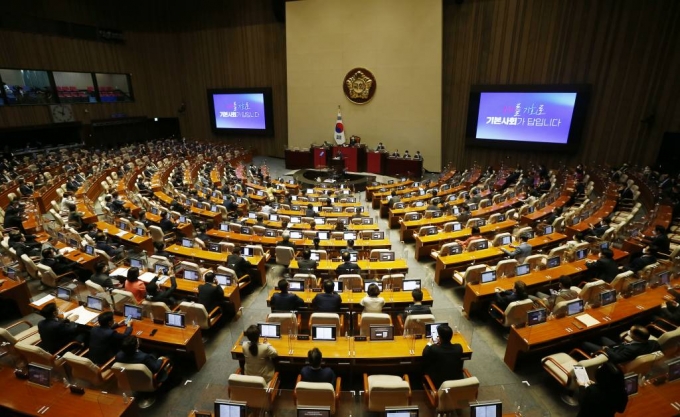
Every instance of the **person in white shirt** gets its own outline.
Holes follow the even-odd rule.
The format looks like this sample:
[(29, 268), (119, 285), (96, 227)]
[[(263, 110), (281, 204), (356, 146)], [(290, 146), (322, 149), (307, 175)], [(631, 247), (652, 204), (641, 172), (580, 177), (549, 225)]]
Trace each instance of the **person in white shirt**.
[(367, 296), (362, 299), (360, 303), (364, 308), (363, 312), (368, 313), (381, 313), (384, 306), (385, 302), (384, 298), (380, 297), (380, 290), (378, 286), (374, 283), (369, 285), (367, 292)]
[(260, 332), (257, 325), (250, 325), (245, 332), (245, 337), (249, 340), (243, 342), (242, 346), (245, 359), (244, 374), (252, 376), (262, 376), (268, 384), (271, 381), (275, 373), (275, 369), (273, 359), (278, 356), (276, 349), (266, 342), (259, 343)]

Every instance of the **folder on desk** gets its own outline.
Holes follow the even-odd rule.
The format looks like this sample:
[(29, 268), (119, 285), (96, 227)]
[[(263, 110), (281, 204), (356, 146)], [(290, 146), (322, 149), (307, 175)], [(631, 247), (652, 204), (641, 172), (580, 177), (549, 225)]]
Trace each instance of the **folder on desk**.
[(599, 321), (588, 314), (583, 314), (574, 318), (576, 318), (576, 319), (582, 323), (587, 327), (590, 327), (601, 323)]
[(120, 237), (122, 237), (126, 235), (128, 233), (125, 231), (119, 231), (119, 232), (115, 234), (115, 236)]
[(118, 276), (126, 278), (127, 276), (128, 267), (120, 267), (109, 273), (109, 276), (112, 277)]
[(39, 299), (40, 300), (33, 301), (33, 304), (37, 306), (41, 306), (55, 299), (55, 297), (51, 295), (47, 295)]
[(78, 319), (74, 321), (78, 324), (85, 325), (93, 320), (99, 316), (100, 312), (94, 312), (86, 309), (82, 306), (81, 306), (68, 312), (67, 318), (70, 316), (77, 315)]
[(152, 272), (145, 272), (139, 276), (139, 280), (143, 281), (145, 283), (150, 283), (156, 276), (156, 274)]

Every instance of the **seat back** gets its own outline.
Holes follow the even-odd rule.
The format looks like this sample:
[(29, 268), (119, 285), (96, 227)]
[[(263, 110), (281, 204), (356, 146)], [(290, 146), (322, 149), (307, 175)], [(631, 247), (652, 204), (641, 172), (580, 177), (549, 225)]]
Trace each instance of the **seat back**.
[(185, 313), (187, 322), (194, 323), (204, 330), (210, 329), (210, 324), (209, 315), (205, 308), (202, 304), (198, 303), (190, 302), (181, 302), (179, 305), (179, 310)]
[(322, 260), (326, 260), (328, 259), (328, 255), (326, 250), (311, 250), (312, 253), (318, 253), (319, 255), (319, 259)]
[(406, 317), (404, 324), (404, 335), (425, 335), (425, 325), (428, 324), (435, 323), (435, 316), (431, 314), (411, 314)]
[(507, 232), (503, 232), (505, 233), (500, 233), (495, 235), (493, 239), (492, 245), (495, 247), (502, 246), (502, 242), (504, 238), (509, 237), (511, 237), (511, 234)]
[(458, 222), (448, 222), (444, 224), (444, 232), (451, 232), (454, 230), (454, 226), (457, 224), (461, 224)]
[(611, 287), (617, 291), (617, 293), (621, 293), (627, 288), (629, 283), (635, 280), (634, 271), (627, 271), (616, 275), (614, 279), (611, 283)]
[(547, 259), (546, 255), (538, 254), (534, 255), (531, 255), (526, 257), (524, 261), (524, 263), (529, 264), (532, 271), (539, 270), (544, 268), (546, 264), (546, 259)]
[(121, 391), (128, 392), (154, 392), (156, 388), (154, 381), (154, 376), (147, 366), (142, 364), (133, 364), (117, 362), (113, 364), (112, 369), (118, 382), (118, 386)]
[(473, 284), (477, 284), (480, 282), (482, 273), (487, 270), (487, 265), (483, 264), (469, 266), (466, 270), (464, 274), (462, 286), (468, 283)]
[(112, 292), (114, 299), (115, 304), (114, 305), (114, 310), (118, 312), (124, 311), (124, 305), (127, 304), (136, 305), (138, 304), (134, 296), (131, 292), (125, 290), (117, 289), (113, 289)]
[(165, 313), (171, 311), (169, 307), (163, 302), (155, 302), (144, 300), (141, 304), (143, 308), (144, 314), (154, 320), (164, 320), (165, 316)]
[(456, 242), (450, 242), (445, 244), (441, 247), (441, 248), (439, 252), (439, 256), (446, 256), (450, 255), (454, 252), (461, 252), (462, 254), (462, 248), (460, 244)]
[(253, 252), (253, 256), (259, 256), (261, 257), (265, 255), (265, 253), (262, 245), (246, 245), (247, 248), (251, 248), (253, 249), (252, 254)]
[(588, 304), (593, 304), (599, 302), (599, 295), (602, 290), (607, 286), (606, 282), (602, 280), (597, 280), (592, 282), (588, 282), (582, 289), (579, 294), (579, 298), (583, 300)]
[(90, 295), (97, 296), (95, 295), (103, 293), (106, 291), (105, 290), (101, 285), (94, 282), (88, 279), (85, 283)]
[(666, 332), (658, 338), (658, 342), (664, 355), (669, 358), (675, 357), (680, 351), (680, 326), (674, 330)]
[(39, 277), (39, 270), (37, 266), (31, 258), (26, 254), (22, 254), (21, 259), (24, 265), (27, 272), (31, 278), (38, 279)]
[(269, 313), (266, 319), (266, 322), (271, 322), (280, 323), (281, 327), (281, 334), (297, 334), (298, 326), (297, 318), (295, 314), (291, 313)]
[(30, 344), (23, 341), (19, 341), (14, 345), (17, 352), (29, 363), (34, 363), (50, 367), (56, 367), (61, 364), (61, 361), (57, 360), (47, 351), (36, 345)]
[(359, 288), (364, 288), (363, 278), (358, 274), (343, 274), (338, 276), (337, 280), (343, 282), (343, 287), (348, 289)]
[(529, 299), (524, 299), (526, 300), (521, 300), (512, 302), (508, 305), (505, 311), (505, 315), (503, 324), (505, 327), (516, 326), (522, 326), (526, 323), (527, 319), (527, 312), (535, 307), (534, 306), (533, 301)]
[(275, 251), (276, 263), (280, 265), (288, 266), (293, 258), (295, 254), (293, 248), (288, 247), (284, 246), (276, 246)]
[(564, 258), (566, 255), (569, 248), (567, 245), (561, 245), (550, 250), (548, 257), (560, 256), (560, 258)]
[(470, 252), (478, 250), (483, 245), (487, 242), (487, 240), (482, 238), (483, 239), (476, 239), (471, 241), (468, 245), (466, 249), (467, 252)]
[(295, 390), (296, 406), (301, 407), (330, 407), (331, 414), (335, 413), (336, 404), (334, 387), (331, 383), (323, 382), (307, 382), (301, 381), (296, 384)]
[(58, 287), (58, 278), (52, 269), (48, 266), (41, 264), (37, 264), (38, 269), (40, 278), (42, 283), (47, 286), (52, 287)]
[(390, 375), (372, 375), (368, 377), (368, 407), (369, 411), (380, 412), (384, 412), (386, 407), (390, 407), (405, 406), (409, 405), (409, 400), (411, 392), (408, 382), (399, 377)]
[(642, 279), (649, 282), (651, 278), (654, 274), (654, 271), (661, 265), (657, 262), (651, 264), (646, 266), (641, 270), (638, 272), (638, 276)]
[(311, 314), (309, 321), (309, 327), (311, 328), (312, 325), (335, 325), (338, 332), (341, 331), (341, 326), (340, 315), (336, 313), (321, 313), (317, 312)]
[(266, 396), (267, 384), (264, 378), (260, 376), (253, 376), (237, 374), (230, 374), (228, 381), (229, 382), (228, 389), (229, 399), (233, 401), (243, 402), (247, 404), (247, 407), (258, 409), (268, 408), (268, 394)]
[(97, 365), (87, 358), (76, 355), (70, 352), (66, 352), (63, 357), (66, 364), (70, 368), (71, 378), (84, 381), (94, 386), (101, 385), (104, 381), (101, 370)]
[(507, 259), (499, 262), (496, 266), (496, 276), (500, 278), (503, 277), (511, 277), (515, 276), (516, 270), (518, 263), (517, 259)]
[(363, 313), (360, 317), (360, 336), (370, 336), (370, 325), (383, 325), (387, 324), (391, 325), (392, 321), (390, 315), (385, 313)]
[(437, 412), (447, 412), (467, 408), (471, 402), (476, 400), (480, 384), (478, 378), (473, 376), (459, 380), (444, 381), (437, 391), (438, 402), (437, 403)]
[(636, 373), (640, 375), (647, 375), (650, 371), (655, 362), (662, 360), (664, 356), (661, 351), (658, 351), (647, 354), (644, 354), (637, 357), (633, 360), (627, 363), (622, 365), (624, 373)]
[(148, 228), (151, 237), (154, 242), (164, 242), (164, 234), (162, 229), (158, 226), (154, 225), (150, 225)]
[(383, 284), (383, 289), (393, 289), (397, 288), (401, 289), (403, 286), (403, 281), (405, 278), (405, 274), (392, 274), (388, 275), (382, 275), (381, 281)]
[(375, 260), (379, 259), (380, 255), (380, 253), (383, 253), (390, 252), (390, 249), (373, 249), (370, 251), (369, 258), (369, 259), (374, 260)]

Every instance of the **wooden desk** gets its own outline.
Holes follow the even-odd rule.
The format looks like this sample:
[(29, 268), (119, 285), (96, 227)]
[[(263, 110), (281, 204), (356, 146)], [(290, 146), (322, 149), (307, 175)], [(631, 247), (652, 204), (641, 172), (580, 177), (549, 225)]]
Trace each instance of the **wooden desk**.
[(413, 233), (418, 231), (422, 226), (443, 226), (445, 223), (457, 221), (457, 216), (453, 215), (446, 215), (438, 218), (423, 218), (418, 220), (406, 221), (402, 221), (400, 225), (400, 240), (404, 242), (411, 242), (415, 240), (413, 234)]
[[(293, 352), (289, 354), (288, 341), (288, 335), (283, 335), (281, 339), (270, 339), (266, 340), (278, 351), (278, 362), (277, 367), (294, 368), (298, 371), (307, 362), (307, 352), (316, 346), (323, 352), (324, 362), (337, 372), (351, 368), (359, 368), (356, 372), (367, 372), (372, 368), (378, 367), (385, 368), (389, 367), (394, 372), (403, 373), (413, 371), (422, 370), (422, 352), (427, 343), (425, 338), (415, 340), (415, 345), (412, 354), (410, 350), (411, 339), (407, 340), (402, 336), (395, 336), (395, 341), (372, 341), (354, 342), (354, 347), (351, 356), (349, 350), (349, 340), (339, 336), (337, 341), (323, 341), (301, 340), (293, 339)], [(469, 344), (459, 332), (452, 337), (452, 343), (459, 343), (463, 348), (463, 360), (471, 359), (473, 353)], [(231, 350), (232, 359), (238, 360), (242, 367), (244, 362), (242, 342), (243, 335), (241, 335)]]
[(602, 205), (596, 212), (592, 214), (589, 218), (581, 220), (578, 224), (574, 225), (569, 225), (566, 229), (566, 234), (570, 237), (574, 236), (577, 232), (582, 232), (590, 227), (589, 224), (597, 224), (601, 219), (606, 217), (610, 215), (616, 205), (616, 200), (607, 199)]
[[(446, 243), (452, 242), (456, 240), (464, 240), (471, 236), (471, 228), (464, 228), (459, 231), (443, 232), (441, 229), (439, 233), (433, 235), (419, 236), (415, 236), (415, 247), (414, 256), (417, 260), (422, 257), (429, 256), (432, 250), (439, 250)], [(494, 234), (510, 231), (518, 224), (513, 220), (506, 220), (498, 223), (483, 225), (480, 229), (481, 235), (485, 237), (493, 237)], [(565, 239), (567, 237), (563, 235)]]
[(636, 253), (640, 252), (649, 244), (650, 240), (649, 240), (656, 225), (661, 225), (667, 230), (672, 221), (672, 207), (668, 205), (660, 205), (658, 208), (653, 219), (650, 219), (648, 227), (640, 233), (641, 237), (637, 238), (628, 237), (623, 243), (623, 249), (631, 253)]
[(653, 385), (649, 380), (644, 383), (640, 384), (637, 395), (629, 397), (627, 406), (623, 415), (626, 417), (648, 417), (653, 409), (653, 415), (658, 416), (676, 416), (680, 414), (680, 382), (676, 381), (659, 385)]
[(551, 320), (536, 326), (520, 328), (511, 328), (504, 358), (505, 363), (510, 369), (514, 370), (521, 355), (532, 352), (568, 343), (575, 343), (589, 338), (593, 338), (604, 329), (613, 327), (637, 320), (642, 316), (650, 315), (659, 309), (667, 292), (666, 287), (658, 287), (654, 289), (648, 289), (645, 293), (626, 299), (621, 299), (612, 305), (584, 311), (601, 323), (587, 328), (579, 323), (581, 330), (573, 323), (577, 322), (574, 316)]
[[(373, 277), (390, 272), (393, 273), (408, 273), (408, 266), (405, 259), (395, 259), (395, 261), (379, 261), (359, 260), (357, 263), (361, 269), (361, 273), (366, 274), (370, 277)], [(330, 260), (322, 260), (318, 262), (317, 271), (327, 274), (331, 272), (335, 273), (336, 268), (343, 262), (333, 262)], [(294, 272), (297, 272), (298, 268), (297, 260), (292, 260), (288, 267)]]
[[(115, 226), (103, 221), (97, 221), (97, 226), (98, 230), (107, 232), (109, 236), (119, 239), (124, 245), (133, 247), (140, 251), (145, 250), (149, 256), (154, 253), (153, 242), (151, 238), (147, 236), (139, 236), (132, 233), (121, 230)], [(119, 236), (117, 235), (120, 233), (124, 233)]]
[[(399, 291), (395, 292), (389, 291), (382, 291), (381, 296), (386, 300), (386, 308), (388, 304), (397, 307), (405, 307), (413, 303), (413, 299), (411, 295), (411, 291)], [(354, 307), (359, 306), (362, 299), (366, 296), (366, 292), (354, 293), (350, 291), (337, 292), (341, 296), (343, 307)], [(320, 292), (313, 292), (309, 291), (301, 292), (291, 292), (301, 297), (305, 302), (305, 307), (311, 307), (312, 299)], [(422, 287), (423, 297), (422, 304), (433, 306), (433, 299), (428, 289)], [(267, 298), (267, 306), (270, 306), (270, 302), (272, 295), (278, 292), (276, 289), (271, 289)]]
[(0, 283), (3, 283), (0, 287), (0, 299), (5, 300), (13, 300), (16, 304), (22, 316), (25, 316), (32, 313), (32, 309), (30, 307), (30, 302), (31, 295), (26, 281), (17, 281), (7, 278), (4, 272), (0, 272)]
[[(487, 249), (470, 252), (464, 252), (460, 254), (444, 256), (438, 257), (436, 261), (435, 280), (439, 285), (440, 280), (451, 278), (454, 271), (461, 271), (474, 263), (481, 263), (494, 264), (503, 257), (507, 255), (498, 247), (490, 247)], [(556, 239), (559, 243), (564, 240), (564, 235), (557, 233), (532, 238), (528, 242), (532, 247), (532, 253), (536, 253), (539, 250), (555, 245)], [(514, 250), (508, 246), (504, 246), (508, 251)]]
[[(495, 295), (495, 288), (499, 287), (506, 291), (513, 288), (516, 281), (521, 279), (530, 289), (556, 282), (563, 275), (575, 277), (579, 275), (587, 270), (585, 259), (559, 265), (559, 267), (531, 272), (529, 274), (517, 277), (500, 278), (496, 281), (488, 283), (470, 284), (466, 284), (464, 299), (464, 312), (467, 318), (474, 311), (478, 304), (493, 299)], [(615, 254), (614, 259), (620, 263), (628, 257), (627, 253), (613, 248)], [(591, 255), (587, 258), (590, 262), (598, 259), (597, 255)]]
[[(204, 281), (193, 281), (180, 278), (176, 278), (177, 287), (176, 291), (182, 293), (197, 296), (198, 292), (198, 287), (204, 283)], [(237, 285), (233, 285), (224, 288), (224, 296), (233, 304), (236, 313), (238, 312), (241, 306), (240, 292)], [(171, 288), (171, 282), (168, 278), (162, 285), (163, 288)]]
[[(411, 185), (415, 181), (411, 180), (407, 180), (405, 181), (401, 181), (390, 184), (381, 184), (373, 186), (366, 186), (366, 201), (368, 202), (372, 201), (373, 194), (379, 192), (379, 190), (383, 188), (387, 190), (390, 190), (398, 187)], [(377, 206), (373, 208), (378, 208)]]
[(542, 209), (534, 211), (533, 213), (526, 214), (521, 217), (521, 223), (524, 224), (533, 225), (545, 217), (552, 213), (555, 208), (562, 207), (570, 200), (571, 192), (567, 195), (562, 195), (553, 202), (552, 204), (548, 205)]
[(48, 388), (31, 384), (26, 380), (17, 379), (14, 375), (12, 367), (4, 367), (0, 372), (0, 384), (3, 388), (0, 398), (0, 408), (6, 411), (0, 411), (1, 415), (12, 415), (16, 413), (29, 416), (77, 416), (82, 415), (90, 417), (110, 417), (114, 416), (127, 417), (138, 417), (138, 407), (133, 400), (125, 404), (122, 396), (105, 393), (99, 390), (85, 389), (84, 395), (74, 395), (61, 382), (53, 382), (52, 386)]
[[(197, 260), (201, 260), (216, 265), (221, 265), (226, 266), (227, 260), (229, 253), (227, 252), (214, 252), (192, 248), (186, 248), (176, 244), (174, 244), (166, 249), (167, 252), (175, 254), (177, 256)], [(260, 284), (264, 286), (266, 283), (266, 270), (265, 265), (266, 261), (266, 257), (262, 256), (254, 256), (252, 257), (245, 257), (253, 266), (257, 268), (260, 276)]]

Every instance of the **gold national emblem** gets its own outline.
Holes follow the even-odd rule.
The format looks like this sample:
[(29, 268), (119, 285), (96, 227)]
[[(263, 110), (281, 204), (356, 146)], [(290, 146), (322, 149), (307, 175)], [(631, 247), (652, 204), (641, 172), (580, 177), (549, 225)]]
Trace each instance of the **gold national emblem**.
[(369, 70), (362, 68), (356, 68), (349, 71), (345, 77), (343, 85), (343, 89), (346, 97), (352, 102), (356, 104), (364, 104), (371, 100), (377, 87), (375, 78)]

